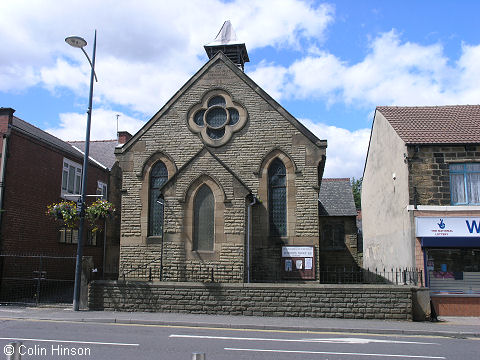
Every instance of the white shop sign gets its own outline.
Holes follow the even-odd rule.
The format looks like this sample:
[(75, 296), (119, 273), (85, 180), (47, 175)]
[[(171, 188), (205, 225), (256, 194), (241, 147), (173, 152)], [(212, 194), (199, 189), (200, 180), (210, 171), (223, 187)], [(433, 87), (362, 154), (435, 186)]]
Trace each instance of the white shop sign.
[(288, 257), (295, 258), (302, 257), (309, 258), (313, 258), (314, 254), (314, 248), (310, 246), (283, 246), (282, 249), (282, 257)]
[(480, 217), (416, 217), (416, 237), (480, 237)]

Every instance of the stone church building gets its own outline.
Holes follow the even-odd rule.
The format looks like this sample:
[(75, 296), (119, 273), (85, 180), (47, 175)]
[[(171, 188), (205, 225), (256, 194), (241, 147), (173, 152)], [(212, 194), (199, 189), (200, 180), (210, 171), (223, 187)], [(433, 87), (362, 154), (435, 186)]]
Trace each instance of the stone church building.
[(154, 278), (169, 281), (212, 280), (226, 282), (277, 281), (283, 279), (282, 246), (301, 246), (313, 249), (313, 271), (318, 274), (319, 264), (319, 190), (325, 163), (327, 141), (319, 139), (263, 90), (243, 72), (244, 63), (249, 61), (245, 44), (237, 42), (230, 23), (226, 22), (214, 42), (205, 46), (209, 60), (135, 135), (115, 152), (122, 174), (121, 236), (120, 251), (120, 276), (135, 277), (150, 276), (146, 272), (139, 276), (143, 269), (154, 268)]

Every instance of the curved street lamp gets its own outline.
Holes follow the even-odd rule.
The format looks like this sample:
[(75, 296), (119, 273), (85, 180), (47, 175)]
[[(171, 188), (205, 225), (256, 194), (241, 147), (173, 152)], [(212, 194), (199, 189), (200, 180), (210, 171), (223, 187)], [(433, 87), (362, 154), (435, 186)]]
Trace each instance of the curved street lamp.
[(83, 251), (83, 238), (85, 218), (85, 205), (87, 181), (88, 165), (90, 138), (90, 132), (92, 109), (93, 90), (94, 80), (97, 80), (94, 68), (95, 68), (96, 44), (96, 31), (95, 29), (92, 60), (91, 61), (84, 49), (87, 43), (83, 38), (76, 36), (67, 37), (65, 41), (73, 47), (81, 49), (87, 58), (91, 67), (89, 98), (89, 103), (87, 113), (87, 121), (85, 147), (82, 174), (82, 178), (80, 202), (80, 218), (78, 235), (75, 278), (73, 305), (73, 310), (78, 312), (79, 308), (81, 284), (82, 261)]

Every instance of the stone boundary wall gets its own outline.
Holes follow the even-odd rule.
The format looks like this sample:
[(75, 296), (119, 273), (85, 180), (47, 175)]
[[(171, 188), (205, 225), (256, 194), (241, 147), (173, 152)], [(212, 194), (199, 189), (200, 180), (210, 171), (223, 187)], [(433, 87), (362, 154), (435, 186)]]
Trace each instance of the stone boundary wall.
[(422, 293), (427, 289), (414, 287), (386, 285), (333, 285), (311, 284), (233, 284), (158, 282), (130, 281), (93, 281), (89, 288), (89, 310), (175, 312), (180, 313), (258, 316), (323, 317), (357, 319), (382, 319), (413, 320), (417, 301), (417, 293)]

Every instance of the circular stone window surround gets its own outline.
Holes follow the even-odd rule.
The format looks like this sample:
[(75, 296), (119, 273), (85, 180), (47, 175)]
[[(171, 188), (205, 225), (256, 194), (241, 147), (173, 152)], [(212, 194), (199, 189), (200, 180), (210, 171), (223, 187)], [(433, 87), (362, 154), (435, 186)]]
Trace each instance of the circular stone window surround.
[[(192, 106), (189, 111), (187, 117), (187, 122), (188, 126), (191, 131), (200, 135), (203, 142), (208, 146), (217, 147), (221, 146), (227, 143), (235, 133), (242, 129), (247, 122), (248, 114), (245, 108), (240, 104), (232, 100), (231, 95), (225, 91), (220, 89), (216, 89), (206, 93), (200, 102)], [(213, 110), (218, 108), (225, 109), (226, 119), (223, 124), (216, 126), (209, 125), (206, 120), (207, 115)], [(218, 139), (212, 139), (207, 133), (207, 129), (219, 130), (224, 128), (225, 132), (224, 135)], [(222, 96), (225, 100), (225, 106), (219, 105), (208, 106), (208, 101), (217, 96)], [(238, 120), (234, 125), (230, 125), (230, 111), (226, 111), (229, 109), (235, 109), (238, 113)], [(197, 113), (203, 109), (203, 125), (198, 125), (194, 120)]]

